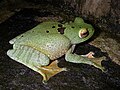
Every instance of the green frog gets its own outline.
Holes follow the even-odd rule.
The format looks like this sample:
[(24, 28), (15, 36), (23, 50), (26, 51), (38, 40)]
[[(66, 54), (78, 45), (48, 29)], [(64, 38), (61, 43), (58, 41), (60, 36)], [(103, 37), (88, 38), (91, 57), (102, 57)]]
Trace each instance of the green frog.
[(59, 22), (55, 21), (48, 21), (41, 23), (32, 29), (20, 35), (9, 41), (9, 43), (13, 45), (13, 49), (11, 49), (7, 51), (7, 55), (12, 59), (20, 63), (21, 63), (35, 71), (39, 73), (43, 76), (43, 82), (44, 82), (48, 81), (51, 77), (63, 71), (67, 71), (67, 69), (58, 67), (58, 60), (56, 60), (64, 55), (65, 55), (65, 60), (69, 62), (76, 63), (82, 63), (92, 65), (99, 69), (103, 70), (103, 68), (100, 60), (100, 63), (97, 63), (99, 62), (91, 59), (94, 58), (93, 54), (95, 53), (91, 52), (85, 55), (78, 55), (73, 53), (74, 49), (76, 45), (77, 44), (81, 43), (87, 40), (92, 36), (94, 32), (94, 27), (93, 29), (92, 25), (85, 23), (83, 19), (79, 17), (76, 17), (74, 21), (75, 22), (68, 22), (63, 24)]

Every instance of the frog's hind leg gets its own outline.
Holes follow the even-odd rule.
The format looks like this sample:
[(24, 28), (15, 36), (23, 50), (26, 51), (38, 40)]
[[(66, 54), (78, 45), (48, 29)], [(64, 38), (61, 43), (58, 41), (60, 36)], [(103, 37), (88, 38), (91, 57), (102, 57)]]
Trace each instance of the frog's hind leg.
[(7, 51), (7, 55), (14, 60), (25, 65), (26, 66), (39, 73), (43, 76), (43, 80), (44, 82), (47, 81), (53, 76), (62, 71), (66, 71), (66, 69), (64, 68), (59, 68), (57, 65), (58, 61), (53, 61), (49, 66), (49, 61), (50, 61), (48, 57), (44, 54), (30, 47), (26, 46), (20, 46), (20, 47), (16, 49), (12, 49)]
[(36, 50), (31, 47), (27, 46), (21, 46), (23, 45), (19, 46), (18, 47), (7, 51), (7, 55), (14, 60), (27, 66), (30, 67), (33, 65), (37, 66), (38, 64), (39, 66), (42, 65), (44, 66), (49, 64), (49, 58), (48, 57), (37, 50)]
[(63, 71), (67, 71), (67, 69), (65, 68), (59, 68), (58, 65), (58, 60), (53, 61), (49, 66), (38, 67), (39, 69), (43, 74), (42, 77), (43, 75), (43, 83), (44, 83), (50, 79), (50, 77), (51, 77), (57, 74), (58, 73), (62, 72)]

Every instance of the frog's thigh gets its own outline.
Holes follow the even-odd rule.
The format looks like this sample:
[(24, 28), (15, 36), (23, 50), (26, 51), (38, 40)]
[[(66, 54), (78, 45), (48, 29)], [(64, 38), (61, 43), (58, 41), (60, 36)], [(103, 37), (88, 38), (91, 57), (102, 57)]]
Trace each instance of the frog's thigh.
[(36, 71), (35, 65), (37, 67), (44, 66), (48, 65), (50, 60), (49, 59), (46, 55), (30, 47), (26, 46), (22, 46), (16, 49), (9, 50), (7, 51), (7, 55), (14, 60), (25, 65), (30, 68)]
[(19, 47), (15, 49), (9, 50), (8, 49), (7, 55), (14, 60), (18, 62), (23, 64), (28, 67), (39, 73), (43, 76), (43, 81), (47, 81), (53, 76), (60, 72), (65, 71), (66, 71), (66, 68), (59, 68), (57, 65), (57, 61), (53, 61), (49, 66), (46, 65), (48, 65), (50, 60), (49, 59), (46, 55), (36, 50), (35, 50), (32, 48), (25, 46), (21, 46), (23, 47)]

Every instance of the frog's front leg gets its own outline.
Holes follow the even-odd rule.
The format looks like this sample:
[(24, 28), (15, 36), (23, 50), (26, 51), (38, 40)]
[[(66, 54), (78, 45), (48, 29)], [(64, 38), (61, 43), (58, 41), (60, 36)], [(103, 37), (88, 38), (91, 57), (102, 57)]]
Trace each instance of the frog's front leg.
[(21, 46), (16, 49), (9, 50), (7, 51), (7, 55), (14, 60), (18, 62), (23, 64), (33, 70), (39, 73), (43, 76), (43, 82), (45, 82), (49, 80), (50, 78), (51, 77), (62, 71), (66, 71), (66, 69), (64, 68), (59, 68), (57, 65), (58, 61), (57, 60), (52, 62), (49, 66), (50, 59), (48, 58), (50, 57), (48, 57), (44, 54), (34, 49), (27, 46)]
[[(104, 68), (103, 66), (102, 68), (101, 61), (96, 60), (94, 60), (98, 58), (93, 59), (95, 58), (91, 58), (91, 59), (87, 57), (84, 57), (80, 55), (74, 54), (72, 54), (72, 48), (70, 48), (66, 54), (65, 57), (66, 61), (74, 63), (82, 63), (92, 65), (97, 68), (101, 69), (103, 72)], [(103, 61), (103, 58), (102, 59)]]

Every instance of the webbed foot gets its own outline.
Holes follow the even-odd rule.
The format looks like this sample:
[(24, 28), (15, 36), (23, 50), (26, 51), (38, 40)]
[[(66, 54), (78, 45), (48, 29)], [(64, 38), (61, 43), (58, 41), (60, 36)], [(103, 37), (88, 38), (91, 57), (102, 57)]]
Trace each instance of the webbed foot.
[(59, 68), (57, 64), (58, 64), (58, 60), (53, 61), (49, 66), (47, 66), (40, 67), (38, 68), (40, 72), (40, 73), (43, 77), (43, 82), (42, 80), (43, 83), (47, 82), (50, 78), (58, 73), (59, 73), (63, 71), (67, 71), (67, 69), (65, 68)]
[(94, 52), (89, 52), (89, 53), (85, 55), (81, 55), (81, 56), (89, 58), (93, 63), (93, 66), (102, 70), (103, 72), (105, 68), (101, 65), (101, 62), (106, 58), (104, 57), (96, 58), (92, 55), (94, 55)]
[(93, 62), (93, 66), (100, 69), (104, 72), (105, 69), (101, 64), (102, 61), (105, 60), (105, 56), (98, 58), (93, 58), (89, 59)]

